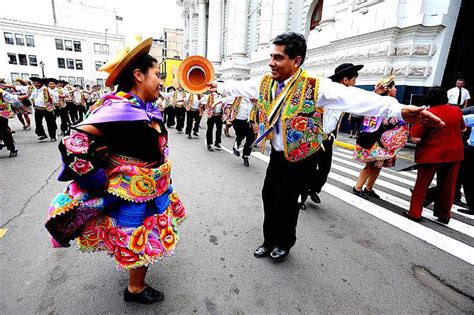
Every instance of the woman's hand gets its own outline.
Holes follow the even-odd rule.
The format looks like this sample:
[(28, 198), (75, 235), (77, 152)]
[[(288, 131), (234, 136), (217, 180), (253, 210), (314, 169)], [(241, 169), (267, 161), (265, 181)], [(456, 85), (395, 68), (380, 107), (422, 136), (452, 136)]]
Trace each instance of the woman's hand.
[(388, 90), (386, 85), (384, 85), (381, 83), (377, 83), (374, 88), (374, 92), (380, 95), (384, 93)]
[(442, 127), (446, 124), (438, 117), (429, 111), (424, 107), (420, 107), (412, 105), (405, 105), (402, 109), (401, 114), (404, 121), (410, 123), (414, 124), (415, 123), (419, 123), (424, 125), (428, 127)]

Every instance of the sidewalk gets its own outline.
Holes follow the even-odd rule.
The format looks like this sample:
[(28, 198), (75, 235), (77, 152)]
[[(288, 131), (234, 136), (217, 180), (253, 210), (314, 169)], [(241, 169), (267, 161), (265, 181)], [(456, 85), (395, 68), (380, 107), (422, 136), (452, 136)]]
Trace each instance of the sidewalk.
[[(356, 139), (354, 138), (349, 138), (349, 135), (346, 133), (341, 133), (338, 133), (337, 139), (334, 142), (334, 146), (338, 146), (351, 151), (354, 151)], [(411, 143), (407, 143), (405, 147), (397, 154), (397, 158), (400, 158), (414, 162), (414, 159), (415, 145)]]

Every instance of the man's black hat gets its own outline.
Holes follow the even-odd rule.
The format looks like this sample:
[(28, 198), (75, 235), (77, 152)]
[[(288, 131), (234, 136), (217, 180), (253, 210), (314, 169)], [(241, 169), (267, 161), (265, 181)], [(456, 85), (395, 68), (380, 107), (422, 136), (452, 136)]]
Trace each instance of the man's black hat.
[(44, 82), (45, 84), (44, 79), (37, 77), (30, 77), (29, 80), (33, 82), (38, 82), (42, 84), (44, 84)]
[(46, 83), (46, 84), (50, 82), (52, 82), (56, 84), (59, 82), (57, 79), (53, 78), (46, 78), (45, 80), (44, 78), (44, 83)]
[(361, 65), (355, 65), (351, 63), (344, 63), (335, 68), (335, 72), (333, 75), (328, 78), (332, 79), (337, 78), (341, 78), (348, 74), (355, 73), (356, 73), (365, 66)]

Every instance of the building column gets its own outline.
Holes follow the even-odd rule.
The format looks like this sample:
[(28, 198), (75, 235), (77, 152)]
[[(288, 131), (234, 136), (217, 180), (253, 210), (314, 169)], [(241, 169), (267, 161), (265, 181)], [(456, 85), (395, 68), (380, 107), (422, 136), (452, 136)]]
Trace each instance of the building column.
[(279, 1), (274, 1), (272, 18), (271, 37), (274, 38), (278, 35), (282, 33), (287, 32), (288, 28), (288, 14), (290, 7), (290, 0), (277, 0)]
[(209, 5), (209, 13), (208, 34), (208, 38), (207, 57), (213, 64), (217, 65), (221, 65), (222, 51), (222, 39), (223, 27), (222, 22), (223, 0), (210, 0)]
[(197, 51), (198, 55), (205, 56), (206, 54), (207, 41), (206, 34), (206, 12), (207, 0), (199, 0), (198, 3), (198, 40), (197, 45), (198, 43)]
[(230, 14), (234, 17), (233, 33), (233, 37), (227, 39), (233, 41), (233, 45), (232, 56), (237, 57), (245, 57), (247, 56), (248, 16), (248, 11), (249, 1), (231, 0)]
[(269, 43), (271, 39), (272, 20), (273, 4), (274, 0), (262, 0), (261, 5), (260, 25), (259, 36), (259, 41), (258, 45), (263, 46)]

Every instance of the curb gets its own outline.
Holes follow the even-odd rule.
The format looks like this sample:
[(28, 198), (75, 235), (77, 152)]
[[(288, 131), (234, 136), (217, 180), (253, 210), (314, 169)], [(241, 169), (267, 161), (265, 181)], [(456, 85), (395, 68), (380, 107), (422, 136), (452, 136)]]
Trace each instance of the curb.
[[(355, 145), (353, 144), (341, 141), (335, 140), (333, 144), (339, 147), (341, 147), (348, 150), (354, 151), (355, 149)], [(412, 156), (403, 154), (404, 153), (399, 153), (398, 152), (397, 157), (400, 158), (411, 161), (413, 162), (414, 160)]]
[(341, 147), (348, 150), (355, 150), (355, 145), (350, 143), (343, 142), (341, 141), (335, 140), (333, 144), (337, 146)]

